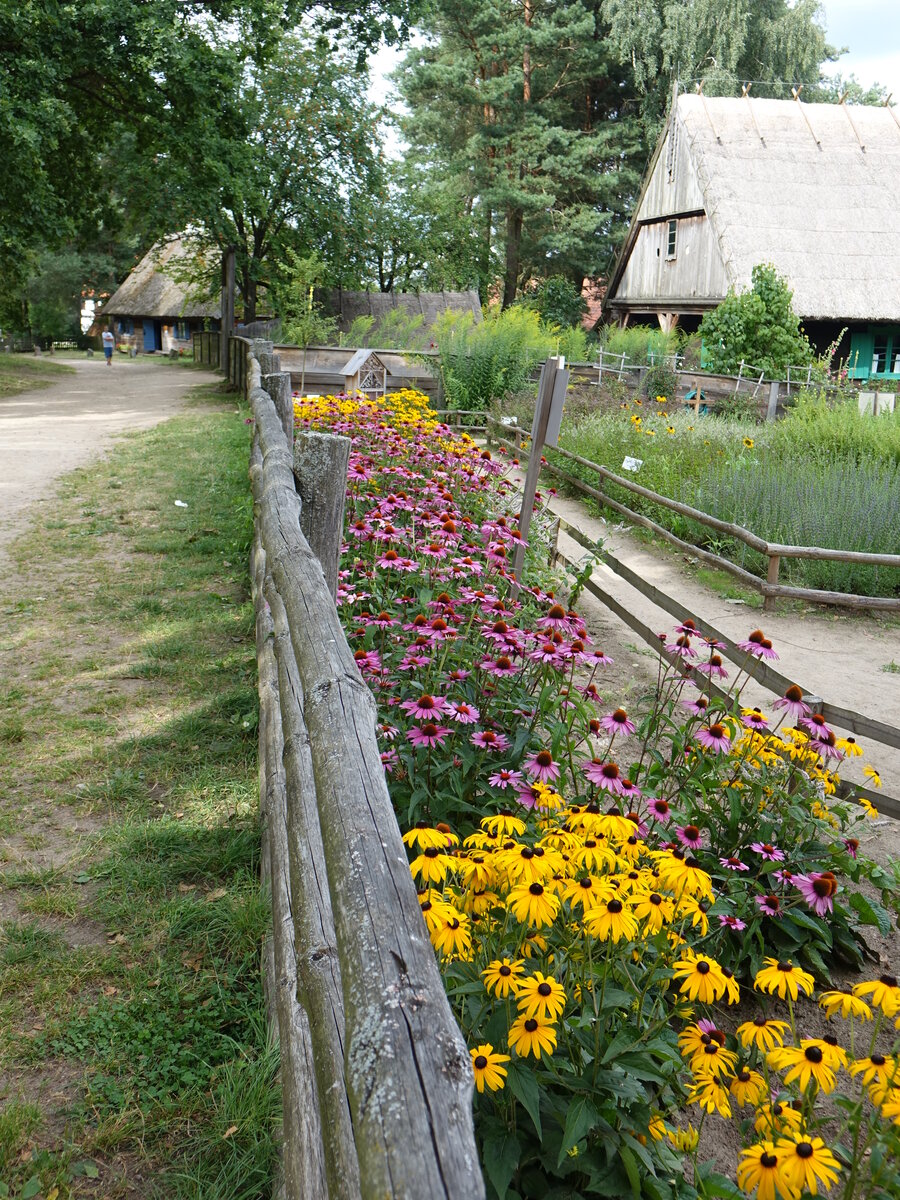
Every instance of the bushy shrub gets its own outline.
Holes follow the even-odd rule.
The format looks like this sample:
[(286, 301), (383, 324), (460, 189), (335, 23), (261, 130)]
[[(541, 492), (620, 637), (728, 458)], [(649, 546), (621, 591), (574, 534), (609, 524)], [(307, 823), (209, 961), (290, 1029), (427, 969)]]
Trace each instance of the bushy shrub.
[(600, 332), (600, 343), (604, 350), (616, 355), (625, 354), (629, 361), (642, 364), (650, 361), (651, 357), (659, 359), (674, 355), (679, 351), (680, 335), (675, 331), (667, 333), (658, 328), (650, 326), (632, 326), (622, 329), (608, 324)]
[(534, 291), (524, 303), (535, 310), (546, 325), (564, 328), (580, 326), (581, 320), (587, 309), (587, 305), (583, 297), (571, 280), (562, 275), (552, 275), (540, 281)]
[(645, 375), (643, 381), (643, 391), (649, 400), (655, 400), (658, 395), (670, 401), (674, 404), (677, 387), (677, 378), (675, 373), (669, 366), (662, 364), (650, 366)]
[(742, 293), (730, 292), (723, 302), (704, 316), (700, 326), (707, 368), (713, 372), (736, 373), (742, 361), (764, 372), (771, 378), (783, 378), (788, 366), (807, 365), (813, 361), (813, 351), (792, 308), (792, 294), (787, 283), (770, 264), (760, 264), (753, 268), (751, 289)]
[(800, 393), (797, 400), (782, 419), (771, 425), (770, 444), (773, 454), (806, 454), (828, 462), (837, 457), (846, 457), (858, 462), (865, 460), (900, 463), (900, 407), (896, 407), (894, 413), (874, 417), (860, 414), (856, 397), (830, 404), (824, 393), (809, 389)]

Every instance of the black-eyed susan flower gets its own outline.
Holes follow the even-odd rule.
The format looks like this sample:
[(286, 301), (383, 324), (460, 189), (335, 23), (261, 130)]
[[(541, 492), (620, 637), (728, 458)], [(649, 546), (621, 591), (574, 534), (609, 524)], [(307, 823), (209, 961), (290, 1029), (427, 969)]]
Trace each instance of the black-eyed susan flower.
[(705, 937), (709, 930), (708, 910), (709, 904), (706, 898), (699, 898), (689, 895), (683, 895), (678, 902), (676, 910), (676, 919), (688, 920), (691, 926), (700, 930), (701, 934)]
[(471, 929), (469, 919), (465, 914), (454, 909), (452, 914), (442, 926), (431, 933), (431, 940), (434, 947), (443, 955), (447, 957), (453, 956), (465, 959), (470, 957), (472, 948), (471, 937)]
[(444, 901), (441, 893), (433, 889), (427, 889), (419, 898), (420, 906), (430, 936), (432, 935), (444, 926), (456, 913), (454, 906)]
[(764, 957), (765, 966), (755, 975), (754, 986), (757, 990), (778, 995), (782, 1000), (790, 996), (791, 1000), (796, 1000), (800, 992), (811, 996), (814, 986), (814, 980), (812, 975), (795, 966), (788, 960), (777, 960), (771, 957)]
[(776, 1152), (782, 1156), (785, 1180), (798, 1194), (805, 1191), (817, 1196), (820, 1185), (828, 1191), (837, 1181), (841, 1165), (821, 1138), (809, 1137), (805, 1134), (797, 1134), (778, 1140)]
[(743, 437), (743, 446), (747, 449), (753, 449), (755, 444), (754, 439), (749, 437)]
[(860, 806), (869, 818), (873, 820), (877, 819), (879, 815), (877, 808), (865, 797), (859, 797), (858, 802)]
[(689, 1059), (702, 1050), (703, 1046), (713, 1039), (724, 1045), (727, 1036), (714, 1025), (712, 1021), (705, 1019), (688, 1025), (678, 1036), (678, 1044), (682, 1056)]
[(777, 1100), (759, 1108), (754, 1123), (754, 1128), (758, 1134), (767, 1134), (772, 1137), (778, 1134), (789, 1133), (801, 1130), (803, 1123), (803, 1119), (801, 1111), (790, 1103), (783, 1103)]
[(696, 1149), (699, 1142), (699, 1132), (690, 1124), (684, 1129), (667, 1130), (667, 1136), (672, 1145), (675, 1149), (685, 1153), (691, 1153)]
[(430, 827), (426, 822), (422, 821), (417, 823), (415, 827), (407, 831), (402, 838), (404, 844), (423, 850), (430, 848), (441, 850), (446, 850), (449, 846), (457, 844), (459, 840), (457, 836), (448, 831)]
[(537, 929), (530, 929), (525, 934), (521, 948), (521, 952), (528, 958), (533, 958), (547, 953), (549, 942)]
[(604, 941), (610, 940), (617, 942), (623, 939), (631, 940), (637, 937), (638, 929), (637, 923), (631, 911), (621, 899), (613, 897), (597, 906), (586, 910), (583, 917), (584, 928), (592, 936)]
[(482, 828), (495, 837), (503, 835), (521, 836), (526, 831), (526, 824), (522, 819), (505, 811), (482, 819), (480, 823)]
[(486, 1087), (493, 1092), (504, 1088), (507, 1071), (503, 1064), (510, 1061), (510, 1056), (498, 1053), (494, 1051), (492, 1044), (486, 1043), (470, 1050), (476, 1087), (479, 1093), (483, 1093)]
[(667, 1130), (664, 1119), (660, 1113), (654, 1113), (650, 1120), (648, 1127), (648, 1133), (651, 1139), (655, 1141), (659, 1141), (664, 1140), (667, 1134)]
[(708, 1113), (717, 1113), (723, 1117), (728, 1118), (732, 1115), (729, 1093), (728, 1089), (719, 1078), (712, 1075), (706, 1075), (699, 1078), (690, 1087), (687, 1098), (688, 1103), (697, 1104)]
[(410, 863), (410, 870), (414, 877), (429, 883), (443, 883), (449, 873), (457, 867), (457, 860), (433, 846), (428, 846)]
[(551, 889), (538, 881), (527, 884), (521, 884), (510, 891), (507, 904), (518, 922), (540, 928), (552, 924), (559, 909), (559, 899)]
[(741, 1159), (737, 1169), (737, 1185), (748, 1195), (755, 1193), (758, 1200), (796, 1200), (796, 1190), (788, 1182), (786, 1167), (788, 1152), (777, 1150), (773, 1142), (766, 1140), (741, 1151)]
[(729, 1082), (729, 1089), (739, 1106), (749, 1105), (755, 1108), (766, 1093), (765, 1077), (745, 1064), (738, 1068)]
[(762, 1017), (758, 1017), (738, 1026), (736, 1033), (743, 1046), (747, 1048), (754, 1047), (765, 1052), (783, 1044), (786, 1031), (788, 1027), (786, 1022)]
[(673, 975), (676, 980), (680, 980), (680, 992), (687, 995), (690, 1000), (695, 1000), (705, 1004), (713, 1003), (722, 997), (726, 989), (725, 981), (719, 964), (707, 955), (695, 955), (688, 951), (684, 957), (674, 964)]
[(837, 1014), (846, 1019), (852, 1017), (868, 1020), (872, 1019), (872, 1010), (866, 1002), (849, 991), (835, 989), (821, 993), (818, 1003), (829, 1018)]
[(873, 787), (878, 788), (882, 786), (881, 778), (879, 772), (873, 767), (868, 765), (863, 768), (863, 775), (871, 781)]
[(635, 894), (633, 898), (633, 912), (636, 918), (643, 923), (651, 933), (656, 933), (666, 924), (672, 921), (674, 913), (674, 903), (672, 899), (654, 891), (641, 894)]
[(556, 1048), (557, 1038), (555, 1028), (551, 1022), (534, 1017), (528, 1018), (521, 1014), (509, 1029), (508, 1043), (520, 1057), (531, 1055), (539, 1059), (544, 1053), (549, 1057)]
[(894, 1085), (900, 1082), (898, 1078), (898, 1066), (896, 1058), (873, 1052), (870, 1056), (853, 1061), (848, 1068), (852, 1077), (861, 1076), (863, 1086), (878, 1085), (883, 1091), (889, 1084)]
[(828, 1065), (824, 1051), (815, 1039), (802, 1039), (799, 1047), (791, 1046), (783, 1046), (769, 1052), (767, 1056), (768, 1064), (778, 1070), (786, 1070), (785, 1083), (790, 1084), (796, 1081), (803, 1091), (812, 1082), (825, 1093), (833, 1091), (836, 1081), (833, 1069)]
[(657, 863), (660, 874), (660, 882), (667, 889), (676, 894), (707, 898), (712, 900), (714, 896), (711, 878), (702, 868), (698, 860), (692, 857), (686, 857), (677, 851), (663, 851), (658, 853)]
[(520, 1013), (526, 1017), (536, 1017), (551, 1021), (557, 1021), (565, 1008), (566, 994), (562, 986), (555, 978), (536, 972), (533, 976), (524, 978), (519, 982), (516, 992), (516, 1001)]
[(853, 995), (860, 998), (871, 997), (871, 1004), (880, 1008), (886, 1017), (894, 1017), (900, 1010), (900, 987), (895, 976), (883, 973), (878, 979), (857, 984), (852, 989)]
[(503, 999), (509, 996), (510, 992), (515, 993), (519, 981), (524, 975), (524, 967), (523, 960), (519, 959), (512, 960), (505, 957), (501, 959), (494, 960), (481, 973), (487, 990), (497, 997)]
[(703, 1076), (728, 1077), (734, 1073), (737, 1060), (736, 1054), (714, 1038), (707, 1035), (707, 1039), (691, 1057), (689, 1063), (692, 1072), (699, 1077)]
[(611, 898), (614, 893), (612, 885), (602, 881), (596, 876), (589, 874), (579, 874), (573, 879), (567, 880), (563, 885), (563, 897), (568, 900), (573, 909), (579, 908), (586, 909), (594, 906), (602, 900)]

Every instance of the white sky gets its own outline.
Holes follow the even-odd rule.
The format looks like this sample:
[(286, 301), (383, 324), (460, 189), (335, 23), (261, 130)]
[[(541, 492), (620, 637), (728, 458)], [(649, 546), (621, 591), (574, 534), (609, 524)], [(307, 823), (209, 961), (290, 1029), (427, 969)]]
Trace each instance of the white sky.
[[(848, 47), (848, 53), (826, 68), (829, 75), (839, 71), (844, 77), (853, 73), (865, 87), (879, 82), (893, 94), (894, 102), (900, 106), (900, 0), (821, 0), (829, 43), (840, 47)], [(382, 47), (371, 60), (370, 100), (396, 109), (396, 100), (392, 104), (388, 77), (402, 58), (404, 49)], [(386, 131), (386, 149), (391, 156), (399, 156), (400, 142), (390, 131)]]

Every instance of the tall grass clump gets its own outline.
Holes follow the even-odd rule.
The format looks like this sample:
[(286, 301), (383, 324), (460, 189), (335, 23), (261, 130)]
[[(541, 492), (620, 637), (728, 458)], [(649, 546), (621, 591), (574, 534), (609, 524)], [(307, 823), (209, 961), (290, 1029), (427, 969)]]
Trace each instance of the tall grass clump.
[(800, 452), (828, 460), (845, 457), (857, 462), (867, 460), (900, 463), (900, 407), (894, 413), (875, 416), (859, 414), (856, 397), (830, 405), (822, 392), (804, 390), (782, 420), (771, 425), (771, 450), (778, 456), (790, 457)]
[(661, 329), (648, 326), (633, 326), (623, 329), (612, 326), (605, 326), (600, 332), (600, 343), (604, 351), (617, 355), (625, 354), (629, 361), (641, 363), (648, 362), (652, 358), (657, 359), (676, 354), (680, 347), (680, 336), (674, 331), (665, 334)]

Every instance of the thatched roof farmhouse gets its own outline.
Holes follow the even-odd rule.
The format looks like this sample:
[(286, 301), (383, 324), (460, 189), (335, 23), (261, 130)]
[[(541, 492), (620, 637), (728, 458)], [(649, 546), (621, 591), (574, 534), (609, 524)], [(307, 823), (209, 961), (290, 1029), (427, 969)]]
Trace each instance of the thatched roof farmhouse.
[(657, 320), (663, 328), (695, 328), (703, 312), (719, 303), (730, 289), (747, 289), (754, 264), (772, 263), (793, 288), (794, 307), (812, 341), (822, 348), (848, 326), (840, 351), (855, 378), (900, 377), (900, 121), (893, 108), (742, 98), (713, 98), (693, 94), (679, 96), (651, 160), (629, 231), (610, 280), (604, 304), (604, 316), (619, 322)]
[(111, 319), (118, 339), (134, 343), (138, 349), (150, 352), (190, 347), (193, 332), (217, 328), (221, 314), (219, 301), (197, 299), (185, 279), (187, 262), (196, 253), (180, 236), (155, 245), (140, 261), (117, 290), (103, 306), (101, 320)]

